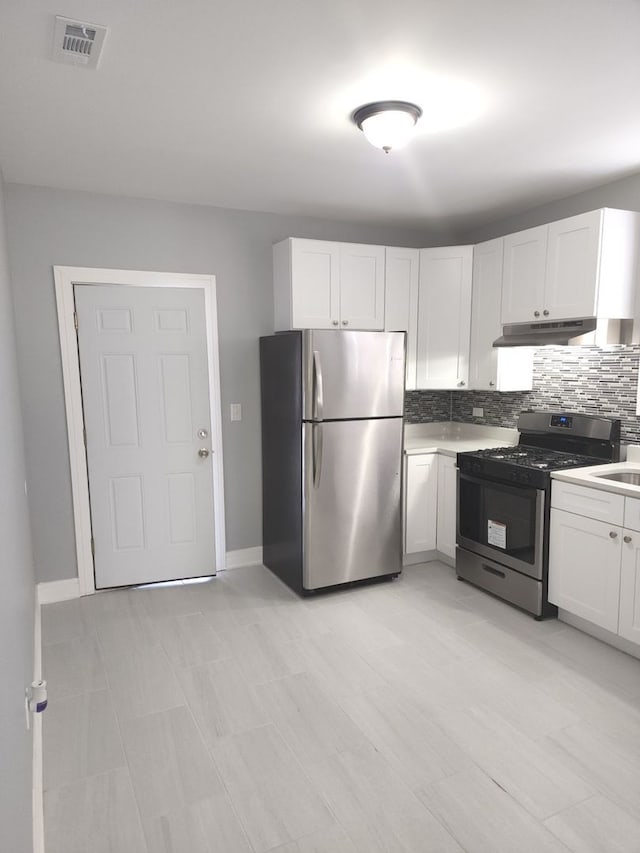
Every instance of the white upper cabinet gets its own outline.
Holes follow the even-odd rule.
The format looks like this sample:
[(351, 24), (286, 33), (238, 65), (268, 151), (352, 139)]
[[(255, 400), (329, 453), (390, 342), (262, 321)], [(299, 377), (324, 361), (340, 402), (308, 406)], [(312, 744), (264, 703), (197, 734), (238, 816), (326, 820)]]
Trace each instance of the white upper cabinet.
[(382, 330), (384, 325), (384, 275), (385, 253), (384, 247), (294, 238), (289, 238), (273, 246), (274, 274), (274, 326), (276, 331), (307, 328), (326, 329), (337, 328)]
[(602, 216), (605, 211), (599, 210), (552, 223), (548, 227), (548, 236), (543, 315), (552, 320), (558, 319), (596, 317), (598, 285), (598, 261)]
[(502, 306), (502, 322), (506, 324), (567, 320), (594, 317), (610, 319), (631, 319), (634, 315), (639, 239), (640, 213), (604, 208), (504, 237), (504, 272)]
[(456, 246), (420, 250), (419, 294), (418, 305), (417, 386), (421, 389), (451, 389), (468, 387), (473, 246)]
[(548, 226), (544, 225), (504, 237), (504, 267), (502, 301), (502, 324), (522, 322), (534, 322), (542, 316), (544, 297), (544, 284)]
[(504, 237), (475, 245), (473, 252), (473, 274), (469, 374), (469, 388), (476, 390), (518, 391), (531, 390), (533, 370), (533, 349), (525, 347), (509, 348), (494, 348), (493, 343), (502, 333), (500, 314), (502, 287)]
[(385, 282), (385, 248), (380, 246), (343, 243), (340, 246), (340, 324), (342, 328), (366, 330), (382, 330), (384, 326)]
[(416, 389), (417, 335), (418, 312), (419, 262), (419, 249), (386, 247), (385, 283), (385, 331), (403, 331), (407, 333), (406, 372), (406, 390)]

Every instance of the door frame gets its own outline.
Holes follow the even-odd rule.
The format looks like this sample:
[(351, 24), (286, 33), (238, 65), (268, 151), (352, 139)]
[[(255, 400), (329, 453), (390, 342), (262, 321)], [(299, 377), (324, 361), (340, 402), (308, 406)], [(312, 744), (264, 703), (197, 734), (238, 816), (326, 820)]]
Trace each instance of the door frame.
[(210, 404), (214, 517), (216, 571), (223, 569), (225, 564), (225, 517), (220, 383), (216, 294), (216, 280), (214, 275), (206, 275), (61, 266), (53, 265), (62, 366), (73, 505), (79, 587), (81, 596), (95, 593), (94, 561), (91, 544), (92, 537), (87, 459), (84, 438), (84, 414), (82, 404), (81, 382), (75, 316), (74, 285), (114, 285), (144, 287), (163, 287), (200, 289), (204, 293)]

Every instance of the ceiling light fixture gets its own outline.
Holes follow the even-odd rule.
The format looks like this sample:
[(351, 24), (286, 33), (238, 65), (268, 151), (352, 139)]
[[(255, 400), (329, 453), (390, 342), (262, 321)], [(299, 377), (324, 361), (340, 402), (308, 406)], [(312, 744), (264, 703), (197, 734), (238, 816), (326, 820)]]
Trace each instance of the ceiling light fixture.
[(370, 143), (388, 153), (392, 150), (404, 146), (409, 140), (413, 133), (416, 123), (422, 115), (422, 108), (410, 102), (389, 100), (369, 103), (356, 109), (352, 116), (352, 120), (363, 132)]

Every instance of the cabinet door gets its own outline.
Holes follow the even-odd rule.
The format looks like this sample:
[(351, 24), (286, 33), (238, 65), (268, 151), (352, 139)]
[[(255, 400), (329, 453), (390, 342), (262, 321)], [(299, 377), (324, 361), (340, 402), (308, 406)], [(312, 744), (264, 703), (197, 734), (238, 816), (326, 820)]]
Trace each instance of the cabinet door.
[(358, 244), (341, 244), (340, 253), (340, 323), (342, 328), (366, 330), (382, 330), (384, 326), (384, 277), (385, 251), (384, 247)]
[(618, 632), (621, 637), (636, 643), (640, 643), (640, 534), (634, 531), (623, 529), (623, 535), (620, 590), (619, 619)]
[(533, 349), (528, 347), (508, 348), (493, 348), (493, 342), (502, 335), (501, 310), (504, 238), (500, 238), (476, 245), (473, 251), (473, 270), (470, 355), (469, 364), (469, 388), (476, 390), (514, 391), (531, 390), (533, 371)]
[(438, 455), (438, 504), (436, 549), (455, 561), (456, 553), (456, 516), (457, 494), (457, 473), (456, 462), (453, 457)]
[(292, 328), (337, 328), (339, 323), (340, 303), (339, 299), (340, 243), (302, 239), (292, 239), (291, 244), (291, 272)]
[(549, 582), (548, 597), (553, 604), (606, 629), (617, 633), (620, 586), (620, 569), (622, 546), (622, 529), (606, 522), (598, 521), (569, 513), (562, 510), (552, 509), (550, 528)]
[(438, 454), (418, 454), (406, 456), (405, 507), (405, 553), (412, 553), (435, 550), (436, 542), (437, 499), (438, 487)]
[(406, 379), (405, 386), (408, 391), (416, 388), (416, 358), (418, 311), (419, 249), (411, 249), (387, 247), (385, 267), (385, 331), (405, 331), (407, 335), (406, 368)]
[(418, 305), (417, 387), (423, 389), (450, 389), (468, 387), (473, 246), (460, 246), (420, 250), (419, 292)]
[(470, 389), (485, 390), (496, 390), (498, 350), (491, 345), (503, 333), (500, 317), (502, 282), (503, 252), (503, 238), (476, 245), (473, 252), (473, 266), (469, 385)]
[(548, 226), (548, 236), (543, 315), (551, 319), (569, 319), (595, 316), (596, 312), (599, 264), (598, 265), (602, 214), (602, 210), (598, 210), (552, 223)]
[(548, 226), (544, 225), (513, 234), (504, 237), (504, 257), (502, 307), (502, 324), (542, 321)]

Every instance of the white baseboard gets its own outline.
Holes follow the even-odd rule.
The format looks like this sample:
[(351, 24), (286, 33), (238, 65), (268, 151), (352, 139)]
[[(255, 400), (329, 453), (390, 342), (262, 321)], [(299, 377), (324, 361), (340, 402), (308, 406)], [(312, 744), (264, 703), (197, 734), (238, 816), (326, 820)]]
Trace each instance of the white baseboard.
[(590, 635), (599, 640), (637, 658), (640, 658), (640, 645), (634, 643), (569, 612), (559, 607), (558, 616), (559, 620)]
[(57, 581), (37, 583), (36, 588), (37, 601), (40, 605), (58, 602), (76, 598), (80, 596), (79, 578), (70, 578)]
[(243, 566), (262, 565), (263, 551), (262, 546), (255, 547), (226, 552), (225, 569), (231, 569)]
[[(42, 723), (42, 714), (31, 714), (33, 755), (32, 762), (32, 809), (33, 831), (33, 853), (45, 853), (44, 840), (43, 772)], [(34, 681), (39, 681), (42, 675), (41, 607), (38, 595), (36, 594), (34, 614), (34, 670), (33, 677)]]
[(425, 563), (437, 560), (455, 568), (456, 564), (455, 560), (437, 550), (432, 550), (423, 552), (407, 553), (403, 554), (403, 566), (411, 566), (421, 563)]

